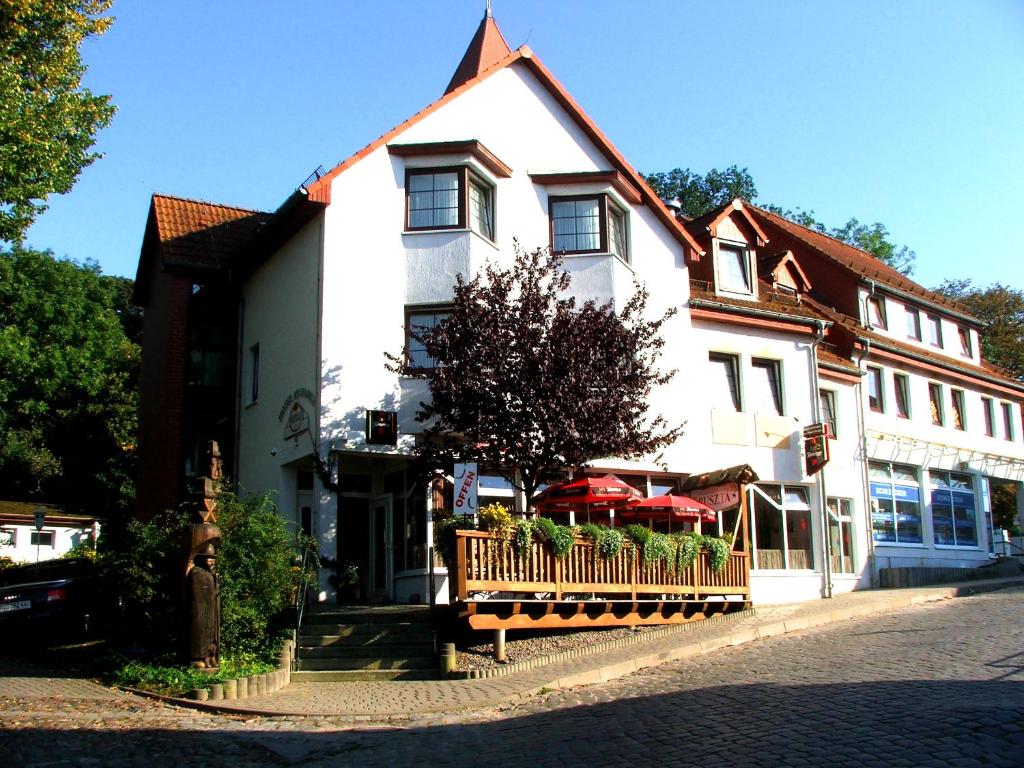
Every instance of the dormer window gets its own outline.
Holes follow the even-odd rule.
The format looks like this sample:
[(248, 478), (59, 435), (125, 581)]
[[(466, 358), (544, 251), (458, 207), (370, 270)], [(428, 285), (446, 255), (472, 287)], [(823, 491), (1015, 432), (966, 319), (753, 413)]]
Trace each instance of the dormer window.
[(718, 247), (718, 289), (727, 292), (752, 294), (753, 290), (750, 269), (748, 248), (736, 244), (720, 243)]
[(971, 334), (969, 329), (964, 327), (958, 327), (958, 333), (961, 350), (961, 354), (966, 357), (973, 357), (973, 353), (971, 341)]
[(612, 253), (628, 262), (626, 214), (606, 196), (600, 195), (569, 197), (554, 197), (550, 199), (551, 242), (554, 252), (567, 254)]
[(884, 300), (877, 296), (869, 296), (866, 302), (868, 326), (874, 328), (887, 329), (886, 315), (885, 310)]

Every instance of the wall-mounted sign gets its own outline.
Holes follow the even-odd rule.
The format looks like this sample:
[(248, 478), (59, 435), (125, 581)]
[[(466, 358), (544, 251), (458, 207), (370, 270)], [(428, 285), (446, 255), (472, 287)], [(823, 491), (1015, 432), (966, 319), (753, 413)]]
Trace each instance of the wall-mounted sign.
[(303, 398), (307, 400), (311, 405), (315, 403), (315, 396), (313, 392), (307, 388), (302, 387), (297, 389), (286, 398), (281, 407), (279, 413), (278, 421), (284, 421), (286, 415), (290, 415), (290, 408), (296, 400)]
[(476, 463), (465, 463), (463, 464), (455, 464), (453, 476), (454, 480), (453, 501), (454, 514), (468, 516), (477, 514), (478, 471)]
[(367, 410), (366, 415), (366, 444), (377, 445), (396, 445), (398, 432), (397, 425), (397, 412), (389, 411)]
[(299, 402), (293, 402), (287, 418), (284, 424), (283, 435), (284, 440), (296, 437), (304, 432), (308, 431), (310, 422), (309, 417), (305, 410)]
[(695, 500), (707, 505), (716, 511), (720, 511), (733, 508), (740, 504), (740, 489), (738, 483), (726, 483), (699, 489), (687, 490), (688, 495)]

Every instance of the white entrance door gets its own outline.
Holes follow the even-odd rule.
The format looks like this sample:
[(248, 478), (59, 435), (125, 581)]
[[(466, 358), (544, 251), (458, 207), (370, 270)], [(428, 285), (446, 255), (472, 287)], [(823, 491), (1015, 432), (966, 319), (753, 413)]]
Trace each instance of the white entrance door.
[(394, 550), (393, 535), (392, 494), (373, 497), (371, 508), (370, 533), (371, 542), (370, 558), (369, 598), (374, 601), (392, 600), (394, 596)]

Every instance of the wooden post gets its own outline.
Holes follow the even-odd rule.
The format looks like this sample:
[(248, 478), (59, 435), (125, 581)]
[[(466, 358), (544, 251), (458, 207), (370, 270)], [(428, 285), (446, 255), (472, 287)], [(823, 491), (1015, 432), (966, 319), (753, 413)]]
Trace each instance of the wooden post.
[[(457, 572), (455, 576), (457, 587), (457, 600), (464, 601), (468, 598), (467, 577), (467, 550), (468, 538), (459, 536), (459, 532), (455, 530), (456, 555), (455, 564)], [(451, 580), (452, 575), (448, 574)]]
[(555, 590), (556, 600), (562, 600), (562, 559), (558, 557), (555, 557), (554, 567), (555, 583)]

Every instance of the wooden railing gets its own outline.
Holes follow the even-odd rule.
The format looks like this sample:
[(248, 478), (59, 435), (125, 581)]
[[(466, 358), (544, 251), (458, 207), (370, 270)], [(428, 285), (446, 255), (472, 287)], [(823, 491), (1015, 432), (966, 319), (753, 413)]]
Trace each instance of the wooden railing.
[(702, 600), (714, 596), (741, 596), (749, 600), (750, 557), (747, 552), (733, 551), (723, 571), (716, 573), (711, 569), (707, 552), (702, 551), (691, 566), (683, 570), (672, 569), (664, 560), (646, 566), (636, 548), (627, 540), (618, 555), (605, 559), (588, 540), (576, 539), (570, 551), (562, 558), (555, 557), (545, 545), (534, 541), (527, 552), (519, 554), (509, 540), (499, 540), (487, 532), (456, 530), (455, 573), (450, 573), (451, 598), (461, 602), (477, 598), (478, 593), (506, 593), (506, 597), (544, 596), (539, 599), (565, 600), (577, 595), (582, 599), (595, 595), (610, 599), (649, 599), (667, 597), (680, 600)]

